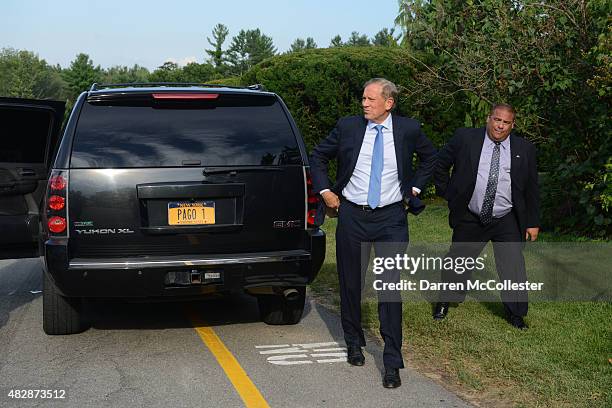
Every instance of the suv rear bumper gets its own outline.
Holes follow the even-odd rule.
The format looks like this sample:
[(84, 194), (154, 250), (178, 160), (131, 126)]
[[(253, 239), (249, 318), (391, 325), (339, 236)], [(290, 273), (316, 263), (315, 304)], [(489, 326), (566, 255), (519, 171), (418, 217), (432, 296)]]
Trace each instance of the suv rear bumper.
[[(219, 254), (184, 256), (95, 259), (68, 258), (67, 241), (46, 241), (45, 246), (45, 267), (60, 293), (69, 297), (139, 297), (188, 296), (247, 291), (260, 292), (268, 288), (288, 286), (305, 286), (314, 280), (323, 262), (325, 255), (325, 233), (318, 229), (308, 230), (309, 250), (299, 249), (288, 251), (265, 252), (234, 254)], [(220, 278), (186, 285), (168, 285), (168, 272), (196, 274), (203, 276), (207, 273), (219, 273)]]

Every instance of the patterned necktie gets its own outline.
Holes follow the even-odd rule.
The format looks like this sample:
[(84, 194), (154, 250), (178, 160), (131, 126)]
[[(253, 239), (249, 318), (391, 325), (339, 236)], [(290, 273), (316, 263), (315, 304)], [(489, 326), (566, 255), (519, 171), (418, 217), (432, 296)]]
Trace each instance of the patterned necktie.
[(483, 202), (479, 217), (482, 224), (487, 225), (492, 221), (493, 215), (493, 209), (496, 191), (497, 189), (499, 172), (500, 150), (500, 146), (501, 142), (494, 142), (495, 144), (492, 155), (490, 170)]
[(375, 128), (377, 132), (373, 147), (371, 167), (370, 177), (367, 200), (368, 204), (371, 208), (375, 208), (380, 204), (381, 186), (384, 156), (382, 125), (377, 125)]

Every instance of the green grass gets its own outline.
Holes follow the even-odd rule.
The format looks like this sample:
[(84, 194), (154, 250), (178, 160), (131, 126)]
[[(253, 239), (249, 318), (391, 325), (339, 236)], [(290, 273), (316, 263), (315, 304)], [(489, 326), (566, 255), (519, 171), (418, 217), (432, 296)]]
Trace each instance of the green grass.
[[(612, 365), (609, 360), (612, 356), (612, 304), (605, 302), (532, 302), (526, 320), (530, 327), (527, 331), (516, 330), (504, 320), (502, 303), (466, 302), (450, 310), (447, 319), (438, 323), (431, 318), (431, 305), (426, 302), (406, 302), (404, 306), (404, 356), (410, 366), (441, 382), (468, 400), (487, 406), (548, 407), (612, 407)], [(409, 216), (410, 240), (415, 243), (450, 243), (451, 233), (447, 220), (447, 209), (441, 201), (430, 202), (424, 212), (417, 217)], [(339, 305), (335, 253), (335, 219), (325, 221), (324, 228), (328, 234), (326, 260), (318, 277), (311, 287), (315, 295), (320, 301), (333, 307)], [(369, 300), (362, 303), (363, 325), (377, 337), (378, 320), (375, 302)], [(557, 237), (543, 233), (541, 239), (547, 241), (557, 241)]]

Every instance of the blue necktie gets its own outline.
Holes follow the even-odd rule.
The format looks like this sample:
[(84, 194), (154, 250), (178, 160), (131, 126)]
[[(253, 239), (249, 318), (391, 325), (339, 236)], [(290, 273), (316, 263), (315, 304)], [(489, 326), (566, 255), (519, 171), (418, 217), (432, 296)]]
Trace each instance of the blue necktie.
[(377, 132), (373, 147), (371, 168), (367, 202), (371, 208), (375, 208), (380, 204), (382, 174), (383, 170), (384, 154), (383, 131), (382, 133), (383, 126), (378, 124), (375, 128)]

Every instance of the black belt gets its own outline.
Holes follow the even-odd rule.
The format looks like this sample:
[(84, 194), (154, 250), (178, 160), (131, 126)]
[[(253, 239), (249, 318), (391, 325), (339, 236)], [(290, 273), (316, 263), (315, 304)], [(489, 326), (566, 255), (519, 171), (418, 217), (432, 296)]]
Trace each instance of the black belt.
[(400, 201), (381, 207), (372, 208), (368, 205), (362, 205), (356, 204), (350, 201), (343, 197), (341, 197), (341, 203), (343, 204), (345, 203), (353, 207), (361, 210), (365, 212), (371, 212), (383, 210), (402, 203), (401, 201)]
[[(498, 220), (503, 218), (511, 214), (514, 214), (514, 208), (512, 208), (509, 212), (500, 217), (492, 217), (492, 220)], [(468, 214), (477, 220), (480, 221), (480, 216), (477, 214), (468, 209), (467, 212)]]

